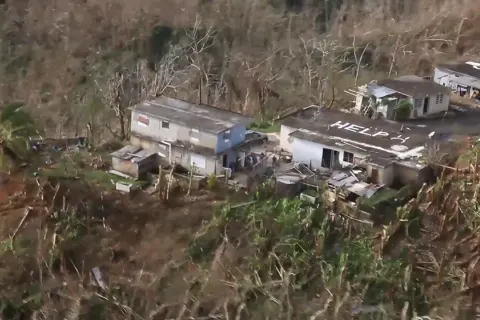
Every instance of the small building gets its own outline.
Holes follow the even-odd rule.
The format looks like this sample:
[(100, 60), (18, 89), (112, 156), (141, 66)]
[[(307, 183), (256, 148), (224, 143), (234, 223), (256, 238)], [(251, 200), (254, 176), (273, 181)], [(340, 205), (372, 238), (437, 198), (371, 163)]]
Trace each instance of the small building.
[(112, 169), (135, 179), (139, 179), (141, 178), (157, 166), (158, 166), (158, 162), (157, 155), (154, 151), (150, 151), (137, 147), (130, 145), (128, 145), (112, 153), (111, 152), (112, 160)]
[[(446, 112), (449, 108), (450, 98), (450, 90), (442, 85), (415, 75), (408, 75), (392, 79), (386, 79), (379, 81), (374, 81), (366, 85), (360, 86), (356, 92), (355, 109), (356, 113), (362, 114), (374, 118), (383, 118), (391, 120), (404, 120), (425, 117)], [(410, 110), (406, 115), (400, 113), (403, 106), (407, 106)]]
[(253, 120), (238, 113), (233, 112), (206, 105), (193, 103), (163, 96), (159, 96), (153, 100), (144, 102), (133, 108), (131, 117), (131, 144), (138, 147), (157, 152), (161, 160), (170, 163), (175, 163), (189, 169), (194, 168), (195, 172), (202, 175), (221, 174), (228, 168), (234, 167), (245, 154), (241, 147), (245, 144), (247, 127)]
[[(374, 120), (355, 114), (322, 109), (315, 107), (309, 107), (282, 119), (280, 147), (286, 150), (291, 150), (293, 162), (302, 163), (313, 170), (332, 170), (356, 166), (366, 169), (370, 182), (388, 186), (392, 185), (395, 181), (404, 184), (414, 183), (425, 180), (429, 172), (426, 164), (421, 163), (422, 156), (425, 151), (429, 133), (424, 128), (408, 128), (394, 121)], [(289, 138), (282, 139), (285, 135)]]
[(468, 96), (471, 98), (478, 98), (480, 90), (480, 63), (468, 61), (470, 62), (461, 62), (438, 65), (435, 69), (433, 78), (436, 83), (447, 87), (457, 92), (462, 96)]

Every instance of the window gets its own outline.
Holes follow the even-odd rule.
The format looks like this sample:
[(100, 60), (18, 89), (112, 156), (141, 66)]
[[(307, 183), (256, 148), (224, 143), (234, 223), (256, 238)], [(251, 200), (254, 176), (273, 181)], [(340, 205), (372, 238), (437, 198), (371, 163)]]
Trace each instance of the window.
[(137, 117), (137, 121), (140, 126), (148, 126), (149, 124), (149, 118), (145, 116), (141, 115), (138, 115)]
[(164, 128), (168, 129), (169, 127), (169, 122), (167, 121), (162, 121), (162, 128)]
[(346, 151), (344, 151), (343, 154), (343, 161), (345, 162), (352, 163), (353, 165), (354, 159), (354, 154)]
[(443, 103), (443, 94), (437, 94), (436, 99), (436, 104), (440, 104)]
[(190, 134), (190, 141), (194, 142), (198, 142), (199, 140), (200, 134), (198, 129), (191, 129)]
[(230, 140), (231, 133), (229, 129), (228, 131), (223, 132), (223, 139), (226, 140)]
[(423, 100), (424, 99), (415, 99), (414, 102), (414, 108), (416, 109), (421, 108)]

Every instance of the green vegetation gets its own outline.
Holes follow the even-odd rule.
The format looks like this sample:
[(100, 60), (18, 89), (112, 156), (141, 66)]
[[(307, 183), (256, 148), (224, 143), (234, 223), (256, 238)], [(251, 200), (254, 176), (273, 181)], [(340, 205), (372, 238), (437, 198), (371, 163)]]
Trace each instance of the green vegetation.
[(0, 167), (11, 169), (28, 157), (29, 151), (29, 147), (28, 142), (30, 137), (38, 135), (34, 122), (29, 113), (24, 110), (24, 105), (21, 103), (13, 103), (8, 105), (2, 106), (0, 117), (0, 145), (1, 149), (0, 162)]
[[(341, 228), (332, 228), (329, 217), (321, 205), (311, 206), (299, 200), (261, 200), (251, 205), (233, 209), (228, 205), (217, 212), (211, 223), (197, 234), (190, 246), (189, 251), (193, 260), (201, 265), (210, 266), (218, 258), (219, 251), (240, 243), (236, 248), (241, 254), (240, 270), (234, 271), (232, 275), (237, 288), (252, 299), (247, 301), (247, 309), (260, 318), (291, 311), (296, 319), (311, 315), (311, 310), (294, 309), (288, 311), (288, 297), (294, 297), (299, 294), (319, 293), (323, 303), (335, 305), (337, 310), (345, 308), (344, 304), (350, 304), (345, 297), (349, 300), (362, 299), (366, 305), (385, 304), (391, 308), (409, 298), (409, 292), (402, 293), (402, 287), (406, 281), (404, 272), (407, 262), (400, 257), (395, 259), (380, 259), (374, 249), (374, 245), (365, 234), (348, 234)], [(279, 300), (280, 305), (271, 303)], [(415, 306), (418, 301), (410, 301)]]
[(385, 210), (388, 208), (392, 209), (402, 205), (414, 196), (416, 192), (416, 188), (412, 186), (406, 186), (398, 190), (388, 188), (383, 188), (378, 191), (370, 198), (358, 198), (358, 205), (360, 209), (369, 212), (373, 212)]
[(253, 130), (266, 133), (275, 133), (280, 131), (280, 124), (275, 122), (262, 122), (258, 123), (254, 123), (250, 125), (250, 128)]
[(213, 190), (217, 188), (218, 182), (216, 175), (212, 174), (208, 176), (207, 182), (207, 186), (209, 190)]
[(401, 100), (395, 110), (395, 120), (399, 121), (406, 120), (410, 118), (411, 112), (413, 110), (413, 106), (409, 101), (405, 100)]

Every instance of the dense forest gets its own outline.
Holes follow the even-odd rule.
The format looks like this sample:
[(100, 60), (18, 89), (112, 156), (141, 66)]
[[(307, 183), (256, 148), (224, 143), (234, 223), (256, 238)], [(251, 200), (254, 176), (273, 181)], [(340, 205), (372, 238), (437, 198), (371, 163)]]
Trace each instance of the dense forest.
[(404, 0), (322, 1), (263, 0), (173, 1), (142, 0), (137, 2), (101, 0), (32, 2), (34, 1), (6, 1), (0, 5), (0, 103), (23, 101), (34, 112), (50, 133), (80, 132), (86, 129), (86, 124), (90, 122), (96, 134), (112, 133), (123, 136), (129, 133), (122, 127), (128, 107), (143, 99), (164, 93), (181, 98), (210, 104), (269, 119), (287, 110), (311, 104), (338, 105), (345, 106), (351, 98), (345, 97), (344, 90), (379, 77), (406, 73), (429, 74), (437, 62), (473, 56), (478, 52), (478, 9), (473, 0), (455, 1), (408, 1)]

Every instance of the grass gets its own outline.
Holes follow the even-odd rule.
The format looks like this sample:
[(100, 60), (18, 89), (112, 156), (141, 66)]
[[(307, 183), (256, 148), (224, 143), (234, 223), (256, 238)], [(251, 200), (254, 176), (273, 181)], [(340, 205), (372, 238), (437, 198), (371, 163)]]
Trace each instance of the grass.
[(280, 126), (282, 126), (278, 123), (268, 122), (262, 122), (258, 123), (253, 123), (250, 127), (251, 130), (253, 130), (265, 133), (275, 133), (280, 132)]
[(376, 192), (371, 198), (367, 199), (364, 201), (373, 206), (375, 206), (385, 201), (390, 201), (388, 200), (393, 199), (397, 196), (398, 192), (398, 191), (389, 188), (385, 188)]

